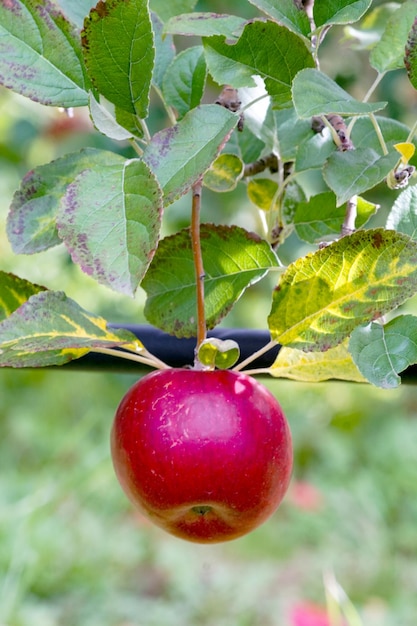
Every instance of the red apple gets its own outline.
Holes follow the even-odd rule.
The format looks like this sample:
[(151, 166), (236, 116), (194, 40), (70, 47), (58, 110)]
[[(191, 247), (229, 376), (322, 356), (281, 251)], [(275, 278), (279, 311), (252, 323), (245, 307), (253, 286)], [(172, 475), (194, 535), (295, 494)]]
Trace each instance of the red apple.
[(288, 487), (292, 466), (292, 447), (290, 431), (285, 417), (275, 397), (259, 382), (243, 373), (226, 370), (203, 371), (188, 369), (169, 369), (151, 372), (133, 385), (122, 400), (117, 410), (111, 436), (112, 457), (117, 476), (124, 490), (133, 503), (156, 524), (175, 536), (191, 541), (207, 543), (231, 540), (246, 534), (264, 522), (278, 507)]

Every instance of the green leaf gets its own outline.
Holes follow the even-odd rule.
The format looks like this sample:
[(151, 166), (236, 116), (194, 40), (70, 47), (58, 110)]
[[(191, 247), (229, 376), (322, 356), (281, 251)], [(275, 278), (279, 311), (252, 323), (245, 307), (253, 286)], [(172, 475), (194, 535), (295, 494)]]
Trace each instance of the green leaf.
[[(297, 234), (301, 239), (309, 243), (316, 243), (340, 236), (341, 232), (341, 228), (345, 218), (346, 208), (344, 205), (338, 207), (336, 203), (336, 196), (331, 192), (324, 192), (309, 199), (308, 201), (300, 202), (295, 212), (294, 223)], [(375, 212), (379, 207), (358, 197), (356, 227), (357, 229), (361, 228)]]
[(149, 96), (155, 53), (153, 41), (153, 30), (146, 0), (108, 0), (104, 3), (100, 0), (95, 8), (93, 8), (85, 21), (82, 40), (85, 63), (92, 82), (98, 92), (119, 108), (143, 118), (147, 116), (149, 101)]
[(331, 380), (341, 380), (355, 382), (366, 382), (366, 380), (360, 373), (347, 349), (346, 344), (344, 343), (323, 352), (311, 352), (307, 353), (302, 350), (292, 348), (282, 347), (279, 352), (277, 358), (272, 366), (267, 372), (274, 377), (279, 377), (286, 378), (302, 382), (316, 383)]
[(151, 10), (155, 12), (160, 18), (164, 23), (173, 16), (192, 11), (197, 3), (197, 0), (170, 0), (168, 3), (167, 0), (150, 0), (150, 6)]
[(83, 106), (88, 103), (88, 93), (89, 86), (84, 73), (84, 69), (78, 35), (61, 13), (47, 0), (9, 0), (0, 4), (0, 82), (6, 87), (41, 104), (62, 107), (74, 107)]
[(210, 74), (218, 84), (229, 84), (236, 88), (248, 86), (253, 87), (257, 86), (252, 75), (259, 75), (264, 78), (267, 91), (272, 98), (274, 107), (279, 108), (287, 108), (292, 106), (291, 86), (294, 78), (301, 69), (314, 66), (314, 61), (304, 42), (296, 35), (274, 21), (255, 21), (247, 24), (239, 40), (231, 46), (227, 44), (224, 37), (214, 37), (206, 38), (203, 42)]
[(294, 108), (290, 108), (273, 112), (277, 135), (277, 142), (279, 149), (279, 153), (280, 157), (284, 162), (289, 161), (293, 161), (296, 157), (303, 142), (312, 137), (313, 133), (311, 126), (311, 120), (301, 120), (297, 115)]
[(284, 224), (289, 225), (293, 224), (294, 217), (296, 213), (297, 208), (300, 203), (306, 200), (306, 196), (301, 186), (294, 181), (292, 181), (286, 185), (282, 201), (282, 216)]
[(402, 315), (395, 318), (385, 325), (377, 323), (371, 323), (364, 327), (359, 327), (353, 331), (349, 344), (349, 350), (359, 370), (372, 384), (387, 389), (398, 387), (402, 380), (397, 376), (409, 366), (417, 363), (417, 317), (410, 315)]
[(303, 8), (299, 8), (294, 0), (249, 0), (251, 4), (252, 4), (267, 15), (296, 34), (308, 37), (310, 30), (310, 24), (306, 12)]
[(256, 178), (249, 181), (247, 185), (247, 191), (248, 197), (253, 204), (262, 210), (267, 211), (278, 209), (277, 208), (278, 183), (273, 180), (265, 178)]
[(296, 152), (294, 168), (297, 173), (313, 169), (321, 169), (331, 154), (335, 153), (336, 147), (330, 132), (329, 128), (324, 128), (322, 132), (318, 133), (313, 133), (311, 129), (311, 124), (309, 124), (310, 128), (310, 133), (305, 136), (298, 145)]
[(0, 323), (0, 367), (42, 367), (63, 364), (78, 358), (95, 349), (123, 346), (133, 351), (139, 352), (144, 348), (133, 334), (125, 330), (109, 329), (104, 319), (87, 312), (62, 292), (43, 291), (32, 296), (5, 320)]
[(387, 218), (386, 227), (388, 229), (392, 229), (403, 233), (415, 240), (417, 239), (417, 186), (409, 186), (398, 195)]
[(413, 23), (412, 27), (409, 33), (407, 40), (405, 51), (404, 63), (407, 70), (408, 77), (413, 87), (417, 90), (417, 17)]
[(162, 82), (168, 67), (175, 57), (176, 51), (172, 35), (166, 35), (162, 32), (164, 27), (163, 23), (155, 13), (151, 13), (151, 17), (154, 34), (155, 54), (155, 61), (153, 71), (152, 82), (158, 89), (162, 89)]
[(382, 229), (358, 231), (292, 263), (283, 275), (273, 295), (273, 303), (268, 320), (272, 338), (283, 345), (310, 351), (319, 350), (324, 351), (342, 342), (357, 326), (367, 323), (384, 315), (412, 296), (417, 290), (417, 244), (404, 235)]
[(163, 190), (165, 204), (169, 204), (189, 191), (193, 184), (204, 174), (216, 157), (221, 151), (238, 120), (237, 115), (218, 105), (200, 105), (188, 113), (174, 126), (156, 133), (144, 151), (143, 159), (149, 166), (157, 178)]
[(379, 42), (372, 48), (369, 59), (372, 66), (380, 73), (403, 68), (404, 66), (404, 53), (410, 31), (417, 14), (416, 0), (408, 0), (402, 4), (400, 8), (388, 19), (384, 32)]
[[(203, 224), (201, 228), (201, 244), (205, 273), (204, 287), (205, 291), (205, 308), (207, 327), (211, 330), (227, 314), (247, 287), (261, 279), (272, 268), (277, 267), (278, 263), (276, 256), (267, 242), (237, 226), (232, 227)], [(189, 228), (160, 241), (155, 257), (142, 284), (147, 294), (145, 309), (145, 315), (149, 322), (161, 329), (178, 337), (196, 336), (196, 282)]]
[(46, 288), (36, 284), (34, 284), (13, 274), (0, 271), (0, 321), (1, 321), (9, 316), (33, 295), (41, 291), (45, 291)]
[(166, 23), (164, 32), (173, 35), (198, 36), (203, 37), (216, 35), (220, 35), (230, 39), (235, 39), (242, 31), (247, 21), (242, 18), (232, 15), (196, 12), (194, 13), (184, 14), (173, 17)]
[[(381, 152), (381, 146), (373, 124), (369, 117), (357, 118), (353, 127), (351, 135), (352, 140), (356, 149), (371, 148), (377, 152)], [(401, 123), (396, 120), (380, 116), (375, 116), (376, 121), (384, 138), (385, 143), (390, 150), (395, 143), (404, 142), (408, 137), (410, 130), (406, 125)]]
[(232, 367), (238, 360), (240, 353), (239, 345), (233, 340), (223, 340), (215, 338), (209, 338), (201, 343), (198, 350), (198, 360), (206, 367), (210, 368), (227, 369)]
[(175, 108), (181, 119), (187, 112), (200, 104), (203, 94), (205, 86), (207, 69), (203, 49), (201, 46), (195, 46), (187, 49), (179, 53), (172, 62), (165, 74), (162, 86), (162, 90), (165, 101), (170, 105)]
[(56, 219), (61, 199), (66, 192), (68, 186), (80, 172), (89, 168), (92, 162), (98, 167), (109, 165), (117, 158), (122, 164), (123, 159), (110, 152), (87, 148), (75, 153), (71, 153), (45, 165), (39, 166), (30, 171), (23, 179), (19, 189), (14, 195), (7, 221), (7, 234), (14, 252), (18, 254), (33, 254), (47, 249), (61, 243), (56, 227)]
[[(126, 117), (124, 117), (124, 125), (119, 124), (116, 117), (120, 117), (121, 110), (117, 110), (113, 104), (100, 97), (100, 101), (97, 101), (94, 95), (90, 94), (89, 106), (91, 119), (96, 129), (103, 134), (112, 139), (118, 141), (122, 141), (130, 139), (133, 137), (141, 137), (143, 133), (135, 124), (136, 116), (123, 111)], [(130, 130), (124, 127), (128, 126)]]
[(374, 150), (367, 148), (343, 152), (334, 152), (329, 158), (323, 169), (323, 175), (327, 185), (336, 193), (338, 206), (346, 202), (353, 196), (364, 192), (372, 188), (383, 180), (398, 161), (398, 154), (393, 151), (383, 157)]
[(208, 188), (218, 193), (231, 191), (236, 188), (237, 185), (243, 174), (244, 168), (244, 164), (238, 156), (231, 154), (223, 153), (217, 157), (205, 174), (203, 180), (204, 185)]
[(321, 71), (307, 67), (298, 73), (293, 82), (292, 94), (295, 109), (299, 118), (310, 118), (313, 116), (317, 116), (329, 114), (350, 115), (363, 115), (383, 109), (386, 105), (385, 101), (372, 103), (358, 101), (342, 88), (333, 80)]
[(346, 24), (352, 23), (358, 21), (364, 14), (372, 4), (372, 0), (322, 0), (314, 3), (313, 10), (313, 14), (316, 27), (325, 25)]
[(62, 201), (58, 224), (59, 235), (63, 240), (74, 262), (79, 264), (84, 272), (90, 275), (99, 282), (119, 292), (133, 296), (151, 261), (158, 243), (162, 210), (162, 193), (155, 178), (145, 163), (137, 159), (121, 161), (116, 154), (113, 163), (105, 166), (94, 164), (77, 176), (69, 186)]

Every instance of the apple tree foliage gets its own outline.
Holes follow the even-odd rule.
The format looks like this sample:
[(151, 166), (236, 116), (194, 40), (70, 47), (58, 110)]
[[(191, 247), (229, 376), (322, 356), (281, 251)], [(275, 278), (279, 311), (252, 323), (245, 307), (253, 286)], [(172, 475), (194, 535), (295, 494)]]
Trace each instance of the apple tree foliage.
[[(151, 324), (177, 337), (197, 336), (197, 282), (190, 227), (165, 237), (160, 235), (165, 213), (178, 198), (190, 194), (202, 183), (202, 203), (205, 188), (220, 193), (246, 187), (248, 209), (261, 214), (259, 233), (249, 232), (240, 226), (206, 223), (200, 225), (201, 253), (204, 265), (205, 320), (208, 330), (217, 326), (248, 287), (272, 272), (277, 277), (269, 316), (262, 324), (270, 330), (271, 342), (282, 346), (269, 374), (303, 380), (339, 379), (370, 382), (384, 388), (398, 387), (402, 370), (417, 362), (417, 315), (395, 313), (396, 308), (417, 293), (417, 194), (413, 164), (415, 130), (384, 115), (387, 102), (374, 101), (373, 92), (386, 73), (401, 70), (417, 90), (417, 3), (413, 0), (372, 6), (372, 0), (247, 0), (259, 13), (255, 19), (195, 11), (196, 0), (106, 0), (6, 0), (0, 3), (0, 83), (41, 105), (66, 108), (87, 107), (96, 130), (116, 141), (131, 142), (131, 159), (103, 149), (83, 149), (33, 169), (24, 177), (12, 200), (6, 230), (15, 253), (29, 255), (63, 244), (83, 271), (108, 288), (133, 297), (140, 284), (148, 295), (144, 313)], [(104, 319), (86, 311), (64, 293), (53, 291), (9, 273), (0, 272), (0, 366), (37, 367), (62, 364), (92, 351), (113, 352), (153, 365), (156, 360), (128, 330), (112, 329)], [(362, 98), (350, 94), (321, 69), (327, 32), (340, 26), (350, 31), (352, 44), (366, 52), (376, 79)], [(393, 204), (384, 227), (366, 227), (377, 208), (372, 191), (378, 185), (385, 185)], [(280, 259), (280, 247), (290, 235), (309, 245), (312, 251), (284, 267)], [(201, 360), (228, 366), (236, 347), (202, 342)], [(153, 96), (159, 98), (166, 111), (166, 124), (151, 135), (147, 121)], [(208, 83), (221, 96), (207, 99)]]

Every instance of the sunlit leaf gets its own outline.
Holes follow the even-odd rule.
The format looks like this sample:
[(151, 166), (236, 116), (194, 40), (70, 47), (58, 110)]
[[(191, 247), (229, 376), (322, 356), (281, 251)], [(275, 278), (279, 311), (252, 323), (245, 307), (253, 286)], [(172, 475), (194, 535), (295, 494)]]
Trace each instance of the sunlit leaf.
[(298, 116), (304, 118), (329, 114), (350, 115), (362, 115), (382, 109), (386, 106), (386, 102), (363, 102), (355, 99), (326, 74), (318, 70), (307, 67), (299, 72), (295, 78), (293, 84), (292, 91), (294, 106)]
[(340, 343), (358, 326), (379, 318), (412, 296), (417, 290), (417, 244), (402, 234), (382, 229), (373, 229), (356, 232), (333, 243), (292, 263), (283, 275), (273, 295), (273, 302), (268, 321), (272, 338), (284, 345), (309, 351), (320, 350), (324, 351)]
[(0, 321), (1, 321), (9, 316), (33, 295), (41, 291), (45, 291), (46, 288), (36, 284), (32, 283), (13, 274), (0, 271)]
[(85, 21), (82, 39), (84, 58), (90, 78), (97, 91), (116, 106), (130, 113), (136, 114), (141, 118), (145, 118), (148, 112), (149, 96), (155, 52), (153, 42), (153, 30), (146, 0), (109, 0), (105, 2), (100, 0)]
[(355, 382), (366, 382), (366, 379), (362, 376), (354, 363), (345, 342), (324, 352), (306, 352), (298, 349), (282, 347), (279, 352), (277, 358), (272, 366), (268, 371), (273, 377), (281, 377), (304, 382), (320, 382), (328, 380), (336, 379)]
[(5, 320), (0, 323), (0, 367), (42, 367), (63, 364), (80, 357), (94, 349), (122, 346), (139, 353), (143, 347), (133, 334), (125, 330), (109, 329), (104, 319), (87, 312), (62, 292), (43, 291), (32, 296)]
[(238, 120), (237, 115), (218, 105), (200, 105), (188, 113), (174, 126), (163, 130), (155, 134), (145, 150), (143, 157), (157, 178), (164, 192), (164, 201), (167, 205), (189, 191), (192, 186), (206, 171), (222, 149)]
[(365, 377), (376, 386), (388, 389), (397, 387), (401, 382), (399, 374), (411, 365), (417, 363), (417, 317), (410, 315), (403, 315), (393, 319), (385, 325), (373, 323), (354, 329), (349, 344), (349, 349), (358, 368)]
[(100, 283), (122, 293), (133, 296), (149, 265), (158, 243), (162, 210), (162, 194), (156, 179), (145, 163), (137, 159), (125, 160), (115, 156), (114, 162), (105, 166), (98, 166), (94, 164), (77, 176), (69, 186), (62, 201), (58, 222), (59, 235), (63, 240), (75, 263), (79, 264), (85, 273), (91, 275)]
[(41, 104), (64, 107), (75, 107), (87, 105), (89, 84), (85, 75), (78, 34), (72, 26), (49, 0), (8, 0), (0, 3), (0, 80), (1, 84)]
[[(229, 227), (204, 224), (201, 227), (201, 244), (205, 274), (204, 284), (206, 321), (209, 329), (213, 328), (229, 311), (248, 286), (259, 280), (272, 268), (277, 267), (278, 263), (276, 256), (267, 242), (237, 226)], [(160, 241), (155, 257), (142, 284), (148, 296), (145, 307), (145, 314), (149, 322), (165, 331), (180, 337), (195, 336), (197, 327), (196, 316), (196, 282), (189, 228)]]

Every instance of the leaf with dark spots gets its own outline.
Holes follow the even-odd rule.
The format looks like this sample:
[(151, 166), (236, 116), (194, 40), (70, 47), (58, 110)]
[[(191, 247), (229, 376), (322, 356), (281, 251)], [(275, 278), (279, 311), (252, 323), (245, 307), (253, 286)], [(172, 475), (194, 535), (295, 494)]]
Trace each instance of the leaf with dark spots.
[(154, 176), (146, 164), (136, 159), (128, 161), (114, 154), (114, 159), (104, 164), (95, 163), (80, 173), (68, 187), (61, 203), (57, 224), (59, 236), (63, 239), (74, 262), (80, 265), (83, 271), (101, 283), (119, 292), (133, 296), (149, 265), (158, 243), (162, 211), (162, 193)]
[(82, 41), (85, 62), (91, 81), (99, 93), (121, 110), (137, 115), (142, 119), (147, 116), (150, 90), (155, 53), (153, 32), (148, 4), (145, 0), (108, 0), (104, 3), (100, 1), (85, 20)]
[(69, 107), (85, 106), (88, 102), (89, 81), (86, 76), (82, 59), (80, 42), (76, 30), (50, 0), (40, 0), (36, 3), (28, 0), (8, 0), (0, 4), (0, 82), (5, 86), (33, 100), (46, 105)]
[(36, 167), (23, 178), (19, 189), (14, 195), (7, 220), (7, 235), (14, 251), (19, 254), (30, 254), (42, 251), (62, 243), (55, 225), (61, 199), (67, 193), (72, 206), (79, 200), (72, 195), (70, 184), (79, 173), (90, 167), (91, 163), (95, 163), (95, 167), (102, 167), (117, 162), (121, 164), (125, 162), (123, 158), (110, 152), (93, 149), (86, 149), (76, 153), (71, 153), (48, 164)]
[(189, 191), (194, 183), (203, 175), (220, 152), (239, 119), (237, 115), (218, 105), (200, 105), (189, 112), (174, 126), (163, 130), (155, 134), (145, 150), (143, 158), (157, 178), (164, 192), (164, 203), (169, 204)]
[(94, 349), (122, 346), (139, 353), (143, 347), (133, 334), (125, 330), (109, 329), (105, 320), (86, 311), (62, 292), (43, 291), (33, 295), (0, 324), (0, 367), (43, 367), (53, 365), (61, 365), (71, 360), (79, 358)]
[(283, 345), (308, 351), (323, 351), (339, 344), (358, 326), (369, 322), (394, 309), (417, 292), (417, 267), (416, 262), (417, 244), (404, 235), (382, 229), (358, 231), (296, 261), (290, 265), (281, 278), (279, 289), (274, 291), (272, 308), (268, 320), (272, 338)]
[[(247, 287), (261, 279), (272, 268), (276, 268), (278, 264), (276, 256), (268, 243), (256, 235), (236, 226), (231, 227), (202, 224), (200, 231), (201, 245), (205, 275), (204, 283), (206, 318), (208, 328), (213, 328), (230, 310)], [(176, 234), (161, 240), (153, 261), (142, 284), (147, 294), (145, 314), (149, 322), (165, 331), (180, 337), (195, 336), (197, 327), (196, 322), (196, 280), (191, 245), (190, 231), (186, 229)]]
[(417, 89), (417, 15), (414, 20), (413, 24), (409, 33), (406, 45), (404, 58), (404, 62), (407, 72), (409, 79), (414, 88)]

